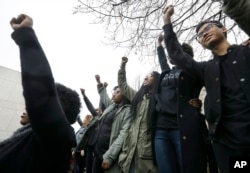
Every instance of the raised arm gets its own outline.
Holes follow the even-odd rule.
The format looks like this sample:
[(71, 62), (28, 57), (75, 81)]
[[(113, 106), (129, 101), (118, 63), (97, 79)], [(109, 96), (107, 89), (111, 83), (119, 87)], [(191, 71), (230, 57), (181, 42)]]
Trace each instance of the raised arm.
[(157, 40), (157, 50), (159, 63), (162, 71), (169, 70), (170, 70), (169, 64), (168, 64), (166, 55), (164, 49), (162, 45), (163, 39), (164, 41), (164, 36), (161, 34), (160, 34)]
[(108, 95), (106, 91), (106, 88), (104, 84), (100, 82), (100, 77), (99, 75), (95, 75), (95, 76), (97, 83), (97, 89), (100, 96), (100, 101), (106, 108), (113, 103), (109, 96)]
[(136, 93), (136, 92), (133, 88), (128, 85), (126, 77), (126, 71), (125, 69), (127, 61), (128, 63), (128, 58), (126, 57), (122, 57), (121, 65), (119, 70), (118, 73), (118, 85), (121, 90), (123, 95), (127, 97), (130, 101), (132, 101)]
[(95, 116), (99, 114), (97, 113), (96, 110), (91, 102), (88, 98), (85, 93), (85, 89), (81, 88), (80, 89), (81, 93), (83, 97), (83, 99), (85, 103), (86, 106), (90, 112), (92, 116)]
[(30, 121), (33, 130), (40, 140), (50, 140), (51, 144), (56, 143), (64, 141), (66, 144), (66, 140), (71, 141), (75, 141), (75, 136), (71, 135), (74, 131), (67, 119), (63, 111), (58, 98), (52, 73), (50, 67), (49, 63), (42, 49), (34, 31), (32, 28), (33, 21), (29, 16), (22, 14), (17, 17), (18, 18), (13, 18), (10, 23), (15, 32), (12, 33), (12, 37), (20, 49), (20, 54), (21, 70), (23, 90), (24, 99), (25, 99), (26, 108)]
[(174, 13), (174, 9), (172, 5), (170, 5), (165, 8), (163, 16), (164, 26), (163, 25), (164, 35), (164, 39), (166, 47), (169, 57), (171, 57), (171, 61), (172, 59), (176, 65), (188, 73), (192, 76), (196, 77), (203, 81), (204, 71), (203, 72), (205, 63), (203, 62), (196, 62), (191, 56), (184, 52), (181, 46), (173, 29), (171, 21), (171, 17)]

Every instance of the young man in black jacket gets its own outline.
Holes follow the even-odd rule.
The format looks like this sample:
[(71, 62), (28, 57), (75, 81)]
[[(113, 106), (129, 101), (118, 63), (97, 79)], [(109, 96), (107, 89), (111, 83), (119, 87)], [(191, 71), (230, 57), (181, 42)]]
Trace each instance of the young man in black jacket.
[(189, 55), (185, 54), (182, 50), (172, 26), (171, 21), (171, 17), (175, 11), (172, 5), (171, 5), (164, 10), (163, 20), (165, 25), (163, 27), (166, 47), (169, 55), (176, 64), (184, 70), (199, 79), (205, 85), (207, 93), (205, 101), (205, 113), (209, 128), (209, 132), (213, 141), (213, 145), (219, 169), (221, 173), (225, 173), (229, 172), (229, 160), (239, 156), (244, 158), (250, 156), (250, 88), (250, 47), (248, 46), (231, 45), (227, 40), (226, 35), (227, 30), (219, 21), (204, 21), (198, 24), (196, 31), (197, 31), (197, 39), (204, 48), (211, 50), (214, 56), (212, 60), (205, 62), (197, 62), (189, 57)]
[(6, 142), (0, 143), (0, 173), (65, 173), (69, 171), (70, 169), (69, 165), (71, 156), (71, 150), (76, 144), (75, 134), (74, 129), (70, 126), (75, 122), (80, 110), (80, 99), (78, 93), (60, 84), (55, 84), (49, 63), (40, 45), (33, 29), (32, 30), (33, 21), (29, 16), (22, 14), (15, 18), (13, 18), (10, 23), (14, 31), (12, 37), (20, 49), (20, 57), (23, 91), (26, 107), (30, 122), (30, 126), (29, 130), (14, 137)]

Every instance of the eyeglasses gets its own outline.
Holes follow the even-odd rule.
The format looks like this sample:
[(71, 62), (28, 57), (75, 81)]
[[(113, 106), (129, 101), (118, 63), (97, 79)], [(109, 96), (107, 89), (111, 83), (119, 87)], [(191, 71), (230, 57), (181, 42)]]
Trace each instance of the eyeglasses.
[(198, 40), (198, 41), (202, 38), (204, 34), (210, 30), (214, 25), (220, 27), (221, 27), (221, 26), (215, 23), (209, 23), (201, 32), (196, 35), (196, 40)]

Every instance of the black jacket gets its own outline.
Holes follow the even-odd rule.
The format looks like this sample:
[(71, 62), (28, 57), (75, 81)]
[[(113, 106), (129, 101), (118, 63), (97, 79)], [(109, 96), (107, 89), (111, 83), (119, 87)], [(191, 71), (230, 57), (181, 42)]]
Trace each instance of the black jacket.
[[(210, 168), (210, 172), (216, 173), (217, 170), (213, 153), (211, 152), (212, 148), (207, 139), (208, 137), (208, 133), (205, 121), (204, 115), (201, 114), (199, 109), (195, 108), (188, 103), (189, 99), (198, 98), (202, 87), (202, 83), (200, 81), (186, 73), (183, 70), (179, 69), (179, 73), (177, 83), (177, 101), (176, 106), (177, 114), (177, 118), (181, 139), (181, 144), (183, 164), (183, 172), (187, 173), (191, 172), (198, 173), (206, 172), (207, 168), (207, 162), (214, 164)], [(163, 71), (160, 78), (160, 82), (165, 75), (171, 71), (167, 61), (163, 47), (157, 47), (158, 56), (162, 71)], [(160, 85), (159, 83), (158, 93), (160, 92)]]
[(50, 67), (45, 55), (32, 28), (20, 28), (13, 32), (12, 37), (20, 49), (20, 56), (22, 76), (23, 93), (26, 105), (26, 109), (29, 116), (32, 132), (25, 135), (20, 135), (19, 137), (0, 148), (0, 172), (3, 173), (55, 173), (55, 172), (62, 173), (66, 173), (69, 168), (71, 153), (71, 148), (76, 145), (75, 135), (74, 130), (71, 126), (66, 117), (59, 102), (54, 81)]
[[(165, 42), (169, 56), (171, 56), (175, 63), (184, 70), (202, 82), (206, 89), (207, 95), (205, 99), (205, 112), (206, 118), (208, 122), (209, 128), (209, 132), (212, 136), (216, 135), (217, 131), (223, 112), (222, 113), (221, 96), (221, 92), (220, 67), (218, 58), (213, 59), (205, 62), (197, 62), (193, 59), (189, 58), (187, 54), (183, 53), (181, 46), (178, 41), (176, 35), (173, 31), (172, 24), (168, 24), (163, 27), (165, 35)], [(249, 91), (250, 83), (250, 47), (246, 46), (233, 45), (228, 48), (228, 56), (231, 56), (232, 60), (232, 64), (230, 70), (233, 70), (236, 77), (240, 84), (250, 106), (250, 89)]]

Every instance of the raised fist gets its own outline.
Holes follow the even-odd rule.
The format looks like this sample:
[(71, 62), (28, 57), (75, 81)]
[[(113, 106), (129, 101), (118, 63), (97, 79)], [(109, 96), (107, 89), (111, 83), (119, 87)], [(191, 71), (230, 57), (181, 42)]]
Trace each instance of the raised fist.
[(100, 80), (100, 75), (96, 74), (98, 75), (95, 75), (95, 78), (98, 84), (101, 83)]
[(121, 64), (124, 65), (128, 62), (128, 58), (126, 57), (122, 57), (122, 61)]
[(11, 27), (15, 30), (23, 27), (28, 27), (32, 28), (33, 24), (33, 22), (32, 18), (27, 15), (23, 14), (21, 14), (16, 18), (12, 18), (10, 22)]

